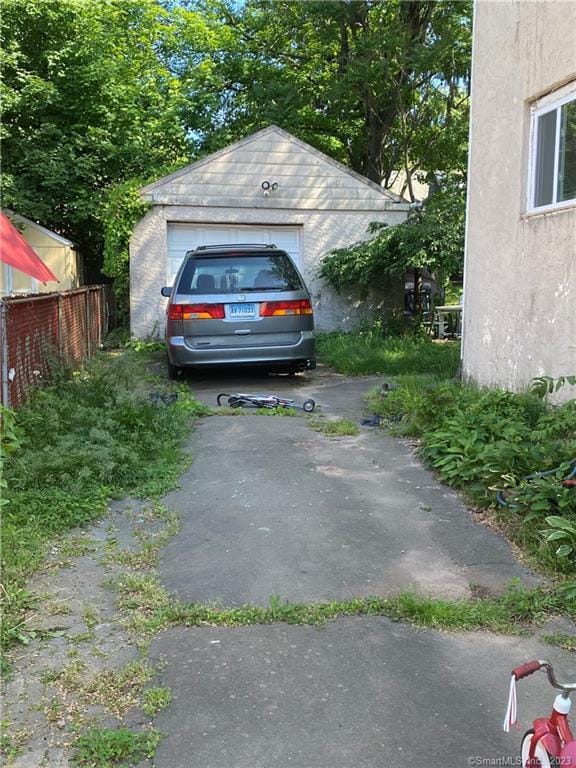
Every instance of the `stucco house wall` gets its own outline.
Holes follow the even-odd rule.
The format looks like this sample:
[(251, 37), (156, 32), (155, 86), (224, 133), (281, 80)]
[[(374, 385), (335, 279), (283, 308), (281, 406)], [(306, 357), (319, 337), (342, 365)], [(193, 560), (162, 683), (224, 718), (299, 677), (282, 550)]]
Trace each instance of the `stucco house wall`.
[[(395, 224), (407, 216), (408, 204), (399, 197), (382, 189), (274, 125), (145, 188), (141, 193), (153, 206), (134, 229), (130, 246), (131, 333), (140, 338), (164, 331), (166, 299), (160, 296), (161, 286), (172, 284), (167, 262), (169, 230), (171, 224), (222, 225), (249, 227), (298, 227), (301, 256), (300, 268), (312, 293), (317, 327), (323, 330), (352, 327), (376, 309), (376, 305), (361, 301), (357, 295), (338, 295), (322, 283), (316, 272), (322, 257), (329, 249), (345, 246), (367, 237), (368, 224), (376, 220)], [(265, 195), (261, 184), (265, 181), (278, 184)], [(378, 306), (391, 300), (390, 296), (381, 295)], [(250, 243), (250, 229), (246, 229), (246, 241)]]
[(69, 240), (24, 217), (7, 210), (6, 212), (10, 219), (43, 261), (59, 279), (59, 283), (51, 282), (45, 284), (5, 264), (0, 264), (0, 295), (38, 293), (48, 293), (57, 290), (61, 291), (77, 288), (82, 282), (82, 273), (79, 255), (73, 243)]
[[(576, 2), (543, 2), (475, 0), (470, 157), (464, 300), (463, 376), (481, 385), (498, 386), (516, 391), (526, 388), (534, 376), (557, 376), (576, 373), (576, 201), (541, 212), (533, 212), (528, 192), (531, 160), (531, 110), (552, 99), (576, 89)], [(567, 388), (561, 397), (575, 396)]]

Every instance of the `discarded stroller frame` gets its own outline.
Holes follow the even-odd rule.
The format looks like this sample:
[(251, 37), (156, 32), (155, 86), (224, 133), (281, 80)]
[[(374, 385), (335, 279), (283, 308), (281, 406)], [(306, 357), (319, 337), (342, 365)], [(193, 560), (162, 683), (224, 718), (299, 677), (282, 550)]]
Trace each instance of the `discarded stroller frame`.
[(217, 396), (217, 404), (221, 407), (223, 398), (227, 398), (227, 405), (233, 408), (243, 407), (245, 406), (259, 408), (289, 408), (300, 409), (308, 413), (312, 413), (317, 403), (312, 399), (308, 399), (300, 404), (291, 399), (282, 398), (274, 395), (270, 395), (239, 393), (234, 394), (222, 393)]

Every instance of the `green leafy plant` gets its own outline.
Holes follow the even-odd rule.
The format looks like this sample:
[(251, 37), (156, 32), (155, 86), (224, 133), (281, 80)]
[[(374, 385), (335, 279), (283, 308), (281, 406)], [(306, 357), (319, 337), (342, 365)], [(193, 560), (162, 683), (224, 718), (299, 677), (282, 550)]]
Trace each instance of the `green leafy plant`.
[(152, 717), (162, 710), (166, 708), (170, 703), (172, 696), (170, 689), (166, 687), (152, 687), (143, 691), (142, 698), (142, 710), (150, 717)]
[[(537, 559), (542, 566), (558, 573), (572, 573), (575, 564), (573, 530), (576, 519), (576, 496), (572, 487), (563, 481), (571, 471), (576, 453), (576, 399), (552, 408), (536, 393), (518, 394), (458, 385), (436, 376), (412, 374), (397, 376), (388, 391), (372, 390), (368, 398), (369, 409), (380, 416), (394, 434), (417, 436), (421, 440), (420, 453), (445, 482), (464, 491), (475, 503), (487, 506), (494, 505), (496, 490), (502, 491), (506, 498), (506, 507), (497, 510), (498, 519), (506, 528), (511, 538)], [(557, 522), (542, 532), (547, 517), (559, 518)]]
[(570, 519), (555, 515), (545, 517), (545, 521), (548, 527), (543, 533), (547, 542), (553, 542), (560, 545), (556, 551), (556, 555), (561, 558), (575, 557), (576, 553), (576, 518)]
[(77, 739), (72, 763), (80, 768), (120, 768), (129, 764), (133, 765), (144, 758), (152, 758), (157, 747), (162, 737), (160, 733), (152, 729), (142, 732), (134, 732), (126, 728), (113, 729), (91, 728)]
[(431, 197), (423, 209), (412, 214), (402, 223), (392, 226), (374, 221), (369, 228), (373, 237), (349, 247), (334, 250), (323, 258), (318, 274), (337, 290), (356, 286), (364, 296), (375, 288), (382, 288), (384, 280), (404, 274), (407, 268), (413, 267), (433, 271), (444, 281), (453, 273), (461, 271), (464, 251), (465, 187), (460, 179), (454, 179), (453, 183)]
[(8, 486), (4, 476), (4, 468), (5, 458), (20, 448), (20, 441), (16, 433), (16, 416), (14, 412), (0, 405), (0, 508), (9, 502), (5, 497), (5, 490)]
[(562, 376), (556, 379), (548, 376), (543, 376), (532, 379), (530, 391), (543, 399), (548, 395), (557, 392), (566, 385), (576, 385), (576, 378), (575, 374), (570, 376)]

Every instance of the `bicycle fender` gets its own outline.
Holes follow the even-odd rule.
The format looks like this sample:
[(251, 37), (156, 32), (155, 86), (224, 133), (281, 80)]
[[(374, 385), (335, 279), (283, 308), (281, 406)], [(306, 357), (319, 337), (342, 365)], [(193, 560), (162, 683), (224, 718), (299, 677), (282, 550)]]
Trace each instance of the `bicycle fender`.
[[(559, 757), (562, 749), (561, 743), (559, 738), (548, 718), (539, 718), (534, 723), (534, 730), (535, 730), (530, 749), (530, 757), (534, 759), (534, 752), (537, 743), (541, 743), (551, 756)], [(576, 762), (573, 767), (576, 768)]]

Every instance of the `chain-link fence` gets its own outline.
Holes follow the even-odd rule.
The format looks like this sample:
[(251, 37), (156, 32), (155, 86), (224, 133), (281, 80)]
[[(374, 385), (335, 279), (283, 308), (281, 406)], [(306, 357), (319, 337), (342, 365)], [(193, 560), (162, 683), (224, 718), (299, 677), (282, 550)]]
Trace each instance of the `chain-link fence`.
[(78, 364), (92, 355), (99, 347), (112, 324), (114, 313), (112, 286), (99, 285), (64, 292), (20, 297), (4, 297), (0, 303), (0, 346), (1, 402), (5, 407), (17, 408), (25, 398), (28, 391), (41, 379), (49, 376), (52, 366), (57, 362), (68, 364)]

